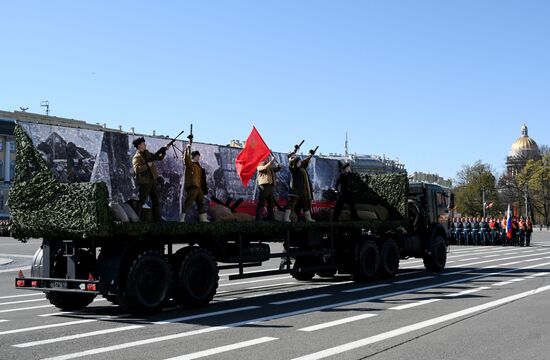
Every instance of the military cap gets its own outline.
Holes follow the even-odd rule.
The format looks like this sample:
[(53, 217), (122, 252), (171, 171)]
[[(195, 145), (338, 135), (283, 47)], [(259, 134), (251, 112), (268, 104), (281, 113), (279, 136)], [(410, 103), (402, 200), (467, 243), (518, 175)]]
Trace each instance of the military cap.
[(191, 157), (200, 156), (200, 152), (196, 150), (191, 152)]
[(137, 148), (141, 143), (145, 142), (145, 141), (144, 137), (140, 137), (136, 139), (132, 142), (134, 146), (135, 147)]

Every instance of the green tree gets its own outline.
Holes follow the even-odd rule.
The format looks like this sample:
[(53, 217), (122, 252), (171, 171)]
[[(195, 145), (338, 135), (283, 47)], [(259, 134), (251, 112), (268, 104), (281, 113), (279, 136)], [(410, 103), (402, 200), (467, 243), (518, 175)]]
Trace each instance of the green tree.
[(528, 202), (531, 214), (537, 213), (541, 215), (540, 221), (546, 224), (550, 224), (550, 153), (547, 152), (541, 160), (537, 161), (529, 160), (521, 173), (518, 174), (517, 179), (518, 185), (522, 187), (528, 198)]
[[(493, 203), (493, 210), (499, 207), (498, 193), (496, 187), (496, 178), (491, 165), (482, 163), (480, 160), (471, 165), (463, 165), (461, 170), (457, 173), (456, 186), (454, 189), (456, 200), (457, 211), (461, 213), (465, 216), (482, 216), (485, 208), (488, 203)], [(483, 202), (485, 197), (485, 205)]]

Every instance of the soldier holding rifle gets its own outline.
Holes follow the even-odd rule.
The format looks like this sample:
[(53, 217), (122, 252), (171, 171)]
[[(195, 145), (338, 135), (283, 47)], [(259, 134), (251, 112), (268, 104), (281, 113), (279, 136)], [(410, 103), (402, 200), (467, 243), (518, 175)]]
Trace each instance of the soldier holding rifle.
[(184, 187), (186, 191), (186, 198), (182, 208), (182, 212), (180, 216), (180, 222), (185, 222), (186, 212), (190, 209), (195, 201), (199, 215), (200, 222), (209, 222), (204, 204), (204, 196), (207, 192), (206, 175), (205, 171), (199, 163), (201, 155), (199, 151), (191, 151), (191, 147), (193, 139), (192, 123), (190, 133), (188, 136), (189, 142), (186, 147), (184, 155), (185, 173), (185, 180)]
[(295, 150), (289, 154), (289, 167), (291, 174), (291, 179), (289, 195), (289, 201), (286, 208), (284, 222), (290, 222), (290, 216), (293, 209), (297, 215), (303, 209), (306, 222), (315, 222), (311, 216), (311, 203), (313, 196), (313, 187), (306, 169), (310, 162), (318, 147), (309, 151), (309, 155), (303, 160), (297, 155), (297, 152), (303, 142), (295, 146)]
[(166, 151), (171, 147), (175, 139), (160, 149), (154, 154), (153, 154), (147, 150), (145, 140), (142, 136), (133, 141), (136, 151), (132, 160), (133, 169), (136, 177), (136, 184), (138, 187), (139, 195), (138, 206), (136, 210), (138, 216), (141, 216), (142, 209), (148, 197), (151, 199), (153, 216), (155, 222), (162, 221), (160, 210), (159, 194), (158, 193), (157, 184), (158, 172), (154, 162), (159, 161), (164, 159), (166, 155)]
[(259, 198), (256, 210), (256, 221), (260, 220), (260, 213), (266, 202), (267, 204), (267, 218), (270, 222), (274, 220), (273, 207), (275, 205), (274, 190), (275, 181), (276, 177), (275, 173), (280, 171), (281, 167), (276, 161), (275, 157), (271, 153), (271, 160), (262, 161), (257, 167), (257, 176), (259, 188)]

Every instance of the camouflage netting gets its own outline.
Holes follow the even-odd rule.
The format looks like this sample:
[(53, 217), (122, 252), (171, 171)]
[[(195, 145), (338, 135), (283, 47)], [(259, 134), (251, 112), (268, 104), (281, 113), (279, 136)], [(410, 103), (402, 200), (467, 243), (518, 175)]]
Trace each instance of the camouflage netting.
[(12, 218), (11, 231), (13, 237), (23, 241), (28, 238), (54, 237), (59, 238), (82, 238), (109, 233), (111, 227), (108, 212), (108, 191), (105, 183), (84, 183), (64, 184), (59, 182), (49, 170), (41, 156), (21, 126), (16, 125), (14, 134), (17, 142), (16, 167), (14, 184), (10, 190), (9, 197), (9, 206)]
[(363, 174), (359, 175), (355, 174), (354, 185), (357, 190), (354, 201), (358, 204), (369, 204), (386, 208), (389, 212), (389, 219), (402, 219), (406, 218), (408, 185), (408, 179), (406, 174), (394, 174), (372, 175)]

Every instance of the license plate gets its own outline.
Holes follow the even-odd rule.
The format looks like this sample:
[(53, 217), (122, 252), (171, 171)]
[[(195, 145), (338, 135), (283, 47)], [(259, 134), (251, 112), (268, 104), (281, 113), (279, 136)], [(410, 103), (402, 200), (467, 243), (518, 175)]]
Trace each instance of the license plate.
[(67, 286), (67, 282), (59, 281), (54, 281), (50, 283), (50, 287), (53, 288), (66, 288)]

